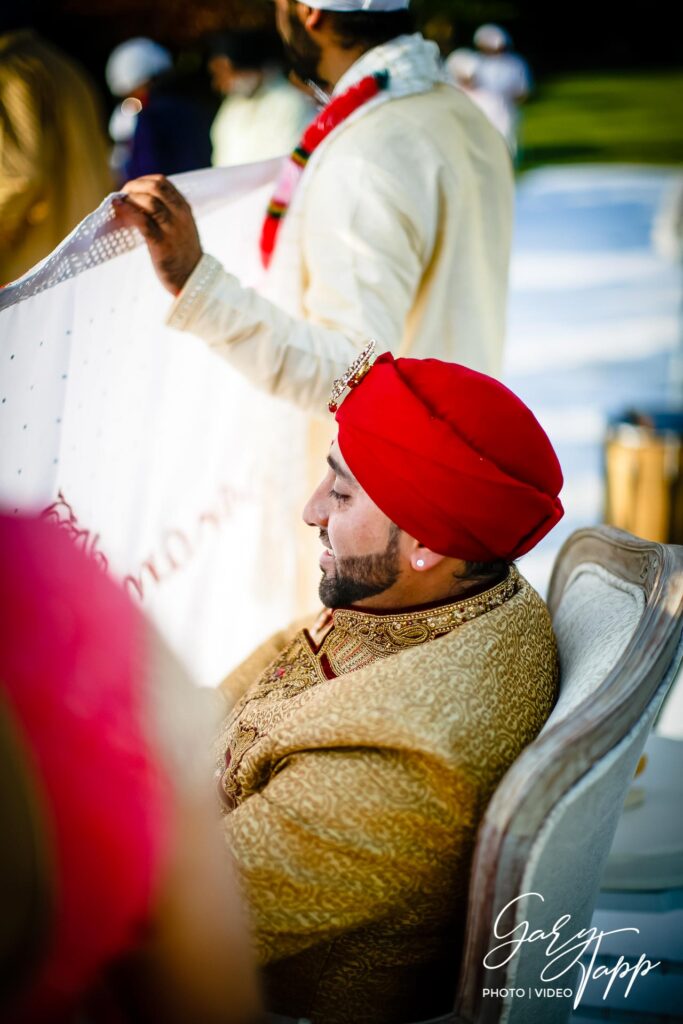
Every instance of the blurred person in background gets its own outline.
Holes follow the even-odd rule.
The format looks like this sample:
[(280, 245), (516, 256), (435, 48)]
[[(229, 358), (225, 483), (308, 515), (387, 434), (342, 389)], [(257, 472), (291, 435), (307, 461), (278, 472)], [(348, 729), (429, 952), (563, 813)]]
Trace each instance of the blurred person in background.
[(515, 154), (517, 147), (519, 109), (529, 96), (532, 88), (531, 72), (527, 63), (519, 54), (512, 52), (512, 40), (506, 30), (495, 24), (484, 24), (477, 29), (473, 38), (474, 44), (478, 52), (478, 63), (475, 78), (477, 87), (498, 97), (507, 108), (509, 123), (506, 135), (511, 151)]
[(478, 85), (477, 73), (479, 59), (476, 53), (466, 48), (458, 48), (447, 58), (446, 67), (455, 85), (467, 94), (470, 98), (486, 115), (491, 122), (503, 136), (513, 154), (515, 150), (516, 142), (515, 128), (510, 113), (509, 105), (500, 95)]
[(272, 37), (266, 32), (244, 31), (235, 33), (220, 33), (210, 40), (208, 65), (214, 90), (225, 97), (211, 128), (214, 166), (227, 166), (253, 162), (287, 154), (293, 149), (306, 126), (315, 115), (315, 107), (306, 94), (289, 83), (278, 62)]
[(108, 148), (96, 92), (83, 71), (69, 58), (25, 26), (30, 19), (26, 4), (17, 5), (22, 13), (0, 11), (0, 286), (16, 279), (49, 254), (78, 223), (111, 191), (112, 181), (108, 166)]
[(183, 94), (181, 84), (173, 71), (173, 61), (170, 52), (152, 40), (140, 37), (123, 42), (111, 53), (106, 66), (106, 80), (112, 95), (122, 98), (122, 103), (114, 112), (110, 121), (110, 134), (116, 145), (114, 171), (119, 181), (152, 173), (174, 174), (211, 166), (210, 119), (202, 107)]
[(60, 527), (44, 519), (0, 514), (0, 906), (0, 1018), (7, 1024), (36, 1024), (90, 1020), (110, 1024), (136, 1019), (169, 1024), (245, 1024), (259, 1019), (259, 1001), (246, 930), (231, 869), (218, 829), (209, 748), (214, 716), (161, 639), (125, 593)]

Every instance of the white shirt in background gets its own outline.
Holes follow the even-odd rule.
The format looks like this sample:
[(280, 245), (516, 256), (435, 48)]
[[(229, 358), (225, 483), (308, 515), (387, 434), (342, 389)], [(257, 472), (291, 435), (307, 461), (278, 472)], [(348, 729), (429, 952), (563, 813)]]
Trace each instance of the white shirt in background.
[(212, 162), (214, 166), (229, 166), (254, 162), (286, 154), (295, 148), (305, 128), (315, 115), (315, 108), (305, 95), (293, 86), (280, 73), (267, 73), (262, 83), (251, 96), (229, 95), (225, 98), (214, 120), (211, 132), (213, 151)]

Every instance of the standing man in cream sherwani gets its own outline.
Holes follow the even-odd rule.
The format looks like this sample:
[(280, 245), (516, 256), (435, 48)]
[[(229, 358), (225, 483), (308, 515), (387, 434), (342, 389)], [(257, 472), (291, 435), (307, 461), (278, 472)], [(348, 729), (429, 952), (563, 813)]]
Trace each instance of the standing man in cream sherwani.
[[(436, 45), (414, 32), (407, 0), (277, 0), (277, 23), (289, 60), (298, 76), (324, 91), (329, 100), (282, 168), (263, 226), (260, 248), (265, 275), (257, 291), (245, 287), (201, 247), (188, 204), (163, 177), (142, 178), (128, 184), (117, 208), (122, 222), (142, 230), (161, 281), (176, 298), (167, 322), (199, 336), (257, 387), (319, 415), (324, 409), (329, 389), (371, 337), (396, 356), (439, 357), (498, 377), (501, 372), (513, 203), (512, 165), (504, 140), (475, 104), (446, 80)], [(292, 476), (303, 497), (312, 484), (330, 435), (320, 422), (310, 422), (305, 440), (309, 455), (306, 466), (293, 461)], [(297, 606), (309, 611), (314, 597), (306, 570), (311, 558), (311, 541), (302, 525), (291, 523), (279, 543), (298, 546)], [(282, 429), (274, 417), (272, 431)]]
[(283, 168), (263, 229), (261, 252), (267, 271), (260, 293), (245, 288), (209, 254), (203, 254), (188, 205), (165, 179), (155, 177), (129, 182), (118, 208), (122, 222), (141, 228), (163, 284), (177, 297), (167, 322), (198, 335), (258, 386), (319, 414), (331, 385), (371, 336), (396, 355), (438, 356), (497, 376), (501, 368), (513, 199), (512, 169), (504, 141), (469, 99), (446, 82), (436, 46), (413, 32), (407, 0), (276, 0), (278, 28), (295, 73), (324, 90), (330, 100)]

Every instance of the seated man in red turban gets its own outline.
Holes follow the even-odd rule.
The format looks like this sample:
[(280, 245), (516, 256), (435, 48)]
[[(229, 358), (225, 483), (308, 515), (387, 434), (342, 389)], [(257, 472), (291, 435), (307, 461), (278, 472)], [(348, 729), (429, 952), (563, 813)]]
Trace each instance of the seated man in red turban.
[(453, 996), (457, 944), (464, 920), (469, 869), (478, 823), (500, 778), (545, 722), (556, 696), (557, 658), (552, 626), (544, 603), (514, 567), (513, 560), (528, 551), (561, 518), (561, 470), (549, 440), (529, 409), (498, 381), (458, 365), (434, 360), (396, 359), (385, 353), (368, 369), (360, 358), (334, 390), (335, 402), (348, 383), (352, 388), (337, 412), (338, 434), (330, 448), (326, 475), (307, 503), (303, 516), (322, 539), (320, 596), (327, 609), (314, 625), (299, 625), (270, 639), (225, 681), (224, 690), (237, 699), (220, 736), (220, 788), (226, 806), (225, 829), (245, 884), (271, 1011), (320, 1024), (399, 1024), (445, 1013)]

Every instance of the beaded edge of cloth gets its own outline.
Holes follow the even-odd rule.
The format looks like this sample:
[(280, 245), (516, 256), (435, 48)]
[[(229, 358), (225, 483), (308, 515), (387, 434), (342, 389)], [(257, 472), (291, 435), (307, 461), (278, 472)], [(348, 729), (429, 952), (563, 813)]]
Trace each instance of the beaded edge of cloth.
[[(399, 613), (378, 614), (352, 609), (335, 609), (332, 615), (334, 627), (323, 640), (317, 652), (318, 658), (326, 654), (337, 675), (350, 670), (344, 651), (350, 634), (356, 648), (360, 644), (375, 657), (387, 657), (400, 651), (436, 639), (494, 609), (505, 603), (517, 593), (521, 586), (521, 577), (513, 564), (505, 579), (488, 590), (443, 606)], [(356, 650), (351, 662), (356, 663), (358, 654)]]
[(311, 156), (332, 131), (360, 107), (388, 88), (390, 77), (389, 71), (381, 70), (365, 77), (329, 102), (305, 130), (300, 141), (285, 162), (281, 171), (263, 223), (260, 244), (262, 264), (267, 268), (274, 252), (281, 223), (286, 215), (301, 177)]

